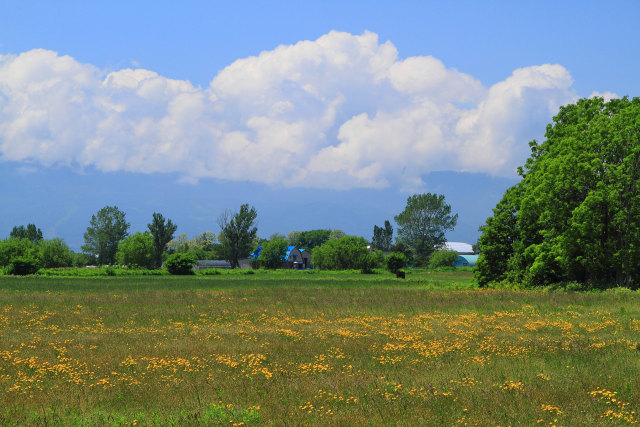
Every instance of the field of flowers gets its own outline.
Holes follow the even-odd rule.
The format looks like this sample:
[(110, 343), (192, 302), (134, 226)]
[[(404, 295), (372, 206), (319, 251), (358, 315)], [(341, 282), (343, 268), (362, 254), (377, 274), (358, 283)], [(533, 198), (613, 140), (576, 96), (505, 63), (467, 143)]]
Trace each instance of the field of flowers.
[(301, 424), (374, 425), (612, 425), (637, 423), (640, 417), (640, 293), (620, 290), (597, 293), (572, 293), (463, 289), (471, 282), (470, 272), (412, 275), (407, 281), (355, 274), (339, 276), (308, 275), (238, 276), (95, 278), (0, 277), (0, 425), (15, 424), (44, 425), (297, 425)]

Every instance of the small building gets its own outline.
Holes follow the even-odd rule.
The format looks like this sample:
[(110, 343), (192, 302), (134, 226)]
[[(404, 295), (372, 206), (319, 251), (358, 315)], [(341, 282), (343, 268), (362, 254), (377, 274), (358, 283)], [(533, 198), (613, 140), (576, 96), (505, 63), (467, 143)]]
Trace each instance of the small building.
[(228, 261), (224, 260), (199, 260), (194, 266), (194, 270), (217, 269), (230, 269), (231, 265)]
[(465, 255), (458, 255), (455, 265), (457, 267), (474, 267), (476, 264), (478, 259), (478, 255), (469, 255), (463, 254)]
[(311, 253), (307, 250), (303, 249), (299, 249), (294, 246), (289, 246), (287, 250), (285, 266), (282, 268), (305, 269), (311, 267)]
[(445, 242), (443, 249), (456, 251), (460, 255), (474, 255), (475, 253), (471, 244), (466, 243), (462, 242)]

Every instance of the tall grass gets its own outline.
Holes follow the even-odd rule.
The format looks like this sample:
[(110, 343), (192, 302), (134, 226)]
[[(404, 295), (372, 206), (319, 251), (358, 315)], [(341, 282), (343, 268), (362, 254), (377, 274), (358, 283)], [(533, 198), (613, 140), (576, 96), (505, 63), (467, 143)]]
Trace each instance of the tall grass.
[(181, 277), (52, 278), (48, 277), (0, 278), (0, 424), (115, 425), (246, 425), (318, 424), (343, 425), (529, 425), (538, 423), (564, 425), (623, 424), (637, 422), (640, 398), (640, 350), (640, 293), (620, 290), (600, 293), (579, 293), (476, 290), (468, 272), (416, 272), (403, 281), (387, 275), (268, 273)]

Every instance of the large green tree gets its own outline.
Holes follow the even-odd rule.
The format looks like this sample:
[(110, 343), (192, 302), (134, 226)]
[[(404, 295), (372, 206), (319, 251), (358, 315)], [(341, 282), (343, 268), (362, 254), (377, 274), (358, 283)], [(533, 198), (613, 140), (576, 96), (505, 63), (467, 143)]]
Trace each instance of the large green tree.
[(220, 237), (221, 248), (225, 258), (230, 262), (232, 268), (238, 267), (240, 258), (248, 257), (252, 250), (255, 249), (254, 243), (257, 233), (257, 227), (254, 225), (257, 217), (257, 212), (254, 207), (251, 207), (247, 204), (243, 204), (237, 212), (232, 212), (226, 209), (217, 220), (221, 230)]
[(423, 262), (438, 248), (446, 242), (445, 231), (453, 230), (457, 222), (458, 214), (451, 214), (451, 206), (446, 203), (444, 195), (427, 193), (425, 194), (416, 194), (408, 198), (405, 210), (394, 218), (399, 227), (397, 232), (399, 239), (406, 243), (412, 250), (417, 259)]
[(640, 282), (640, 129), (640, 98), (625, 98), (605, 102), (602, 98), (584, 99), (562, 108), (547, 128), (544, 143), (530, 142), (531, 155), (519, 172), (522, 179), (518, 184), (508, 190), (484, 226), (478, 243), (481, 251), (476, 274), (481, 285), (504, 280), (537, 286), (566, 281), (575, 281), (601, 286), (618, 284), (637, 287)]
[(160, 267), (162, 264), (162, 255), (167, 245), (172, 239), (177, 227), (170, 219), (165, 220), (162, 214), (154, 212), (152, 216), (152, 222), (146, 226), (153, 237), (154, 257), (154, 261), (155, 267)]
[(85, 243), (82, 247), (83, 251), (96, 257), (99, 265), (114, 264), (119, 242), (128, 235), (128, 229), (130, 224), (126, 222), (125, 213), (118, 209), (117, 206), (107, 206), (98, 211), (96, 215), (92, 215), (89, 226), (84, 234)]

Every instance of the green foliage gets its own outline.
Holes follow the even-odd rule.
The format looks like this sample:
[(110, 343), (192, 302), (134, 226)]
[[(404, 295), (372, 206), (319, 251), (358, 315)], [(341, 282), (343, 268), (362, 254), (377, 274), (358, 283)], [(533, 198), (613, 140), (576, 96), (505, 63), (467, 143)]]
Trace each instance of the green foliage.
[(37, 246), (30, 240), (25, 238), (8, 238), (0, 241), (0, 266), (8, 266), (12, 261), (14, 259), (18, 257), (27, 257), (38, 258), (39, 254)]
[(389, 251), (391, 248), (393, 236), (393, 229), (389, 221), (385, 219), (384, 227), (379, 227), (375, 224), (372, 241), (372, 247), (384, 251)]
[(90, 225), (84, 235), (85, 245), (82, 246), (82, 250), (87, 253), (96, 257), (99, 265), (112, 264), (115, 262), (115, 257), (120, 241), (128, 235), (127, 231), (130, 225), (125, 219), (125, 214), (115, 206), (107, 206), (98, 211), (97, 215), (93, 215), (90, 221)]
[(377, 266), (378, 261), (376, 257), (372, 252), (368, 250), (367, 253), (363, 253), (360, 257), (359, 262), (359, 267), (362, 274), (372, 274), (374, 273), (373, 269)]
[(121, 241), (118, 247), (118, 251), (116, 254), (116, 260), (119, 265), (125, 265), (133, 268), (140, 267), (148, 269), (153, 269), (156, 265), (156, 249), (154, 237), (148, 232), (142, 233), (138, 232)]
[(313, 260), (314, 266), (321, 269), (334, 270), (357, 269), (368, 269), (371, 262), (372, 256), (367, 246), (367, 242), (362, 237), (346, 236), (344, 238), (329, 240), (325, 243), (313, 251)]
[(286, 241), (281, 239), (272, 240), (263, 244), (259, 257), (260, 262), (260, 266), (271, 269), (280, 268), (282, 264), (286, 261), (286, 254), (288, 245)]
[(457, 222), (458, 214), (451, 215), (451, 206), (446, 204), (444, 195), (427, 193), (425, 194), (416, 194), (408, 198), (405, 210), (394, 218), (399, 227), (398, 232), (399, 239), (405, 242), (413, 251), (415, 256), (423, 260), (427, 259), (435, 249), (445, 243), (445, 231), (453, 230)]
[(454, 250), (446, 249), (434, 251), (429, 260), (429, 268), (448, 267), (454, 267), (458, 256), (457, 252)]
[(221, 229), (221, 248), (225, 259), (229, 261), (233, 269), (239, 266), (239, 259), (248, 257), (254, 247), (254, 240), (257, 234), (257, 227), (255, 227), (255, 221), (257, 217), (257, 212), (254, 207), (250, 208), (248, 204), (243, 204), (238, 212), (233, 213), (228, 210), (222, 213), (218, 220), (218, 223)]
[(378, 268), (385, 268), (386, 266), (385, 256), (381, 249), (376, 249), (373, 253), (373, 258), (375, 262), (375, 267)]
[(109, 266), (103, 266), (101, 267), (73, 268), (64, 268), (40, 269), (36, 274), (49, 277), (98, 277), (113, 276), (118, 277), (129, 276), (153, 276), (170, 275), (166, 270), (153, 270), (138, 268), (121, 268)]
[(95, 262), (95, 258), (87, 254), (81, 253), (73, 253), (72, 256), (72, 266), (75, 267), (84, 267), (88, 265), (92, 264)]
[(73, 259), (73, 254), (65, 242), (59, 238), (53, 238), (55, 239), (43, 240), (41, 241), (38, 246), (41, 265), (44, 268), (68, 267), (72, 265)]
[(167, 245), (172, 239), (177, 227), (169, 218), (165, 223), (165, 218), (159, 213), (154, 212), (152, 216), (152, 222), (146, 226), (153, 237), (154, 257), (154, 261), (155, 267), (160, 267), (162, 263), (162, 255)]
[(395, 274), (396, 273), (403, 268), (407, 267), (407, 259), (404, 253), (400, 252), (391, 252), (386, 258), (386, 266), (389, 271)]
[(18, 226), (14, 226), (10, 234), (10, 238), (27, 239), (34, 243), (38, 243), (43, 239), (43, 235), (42, 231), (33, 224), (28, 224), (26, 227), (22, 225)]
[(170, 274), (177, 275), (189, 275), (194, 274), (193, 269), (194, 264), (198, 261), (196, 257), (190, 254), (186, 253), (177, 253), (168, 256), (165, 262), (165, 267)]
[(35, 274), (39, 269), (41, 264), (39, 259), (32, 255), (23, 255), (23, 256), (13, 257), (6, 270), (7, 274), (14, 275), (22, 275)]
[(326, 229), (315, 229), (317, 230), (304, 231), (299, 233), (296, 238), (291, 244), (299, 248), (303, 248), (309, 250), (313, 249), (320, 246), (329, 240), (332, 232), (332, 230)]
[(594, 286), (611, 286), (618, 285), (637, 287), (640, 282), (640, 134), (640, 99), (614, 99), (606, 103), (600, 98), (578, 100), (576, 104), (562, 107), (547, 129), (544, 143), (530, 142), (531, 155), (519, 172), (522, 178), (518, 184), (508, 190), (482, 229), (482, 234), (478, 242), (481, 253), (477, 266), (477, 280), (484, 287), (493, 282), (522, 282), (528, 286), (545, 286), (560, 282), (588, 283)]

